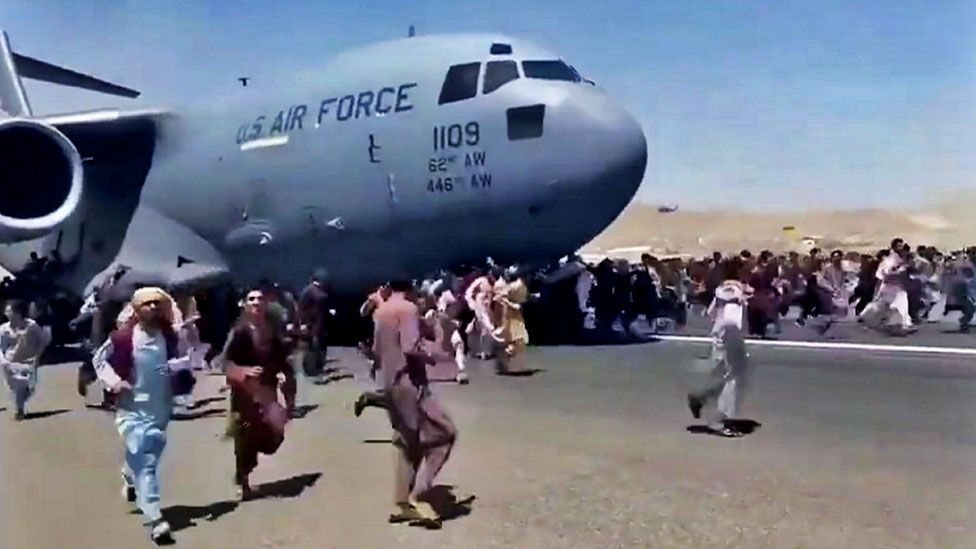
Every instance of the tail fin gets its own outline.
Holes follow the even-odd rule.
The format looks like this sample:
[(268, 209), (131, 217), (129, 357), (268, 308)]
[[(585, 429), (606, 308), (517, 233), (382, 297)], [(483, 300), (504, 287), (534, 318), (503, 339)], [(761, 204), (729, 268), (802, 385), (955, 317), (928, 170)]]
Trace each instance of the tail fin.
[(6, 32), (0, 31), (0, 110), (14, 116), (31, 116), (32, 112), (20, 78), (28, 78), (40, 81), (130, 98), (138, 97), (140, 92), (93, 77), (14, 52), (11, 48)]
[(0, 117), (5, 115), (14, 116), (31, 116), (32, 112), (22, 84), (15, 60), (15, 55), (11, 49), (6, 32), (0, 31)]

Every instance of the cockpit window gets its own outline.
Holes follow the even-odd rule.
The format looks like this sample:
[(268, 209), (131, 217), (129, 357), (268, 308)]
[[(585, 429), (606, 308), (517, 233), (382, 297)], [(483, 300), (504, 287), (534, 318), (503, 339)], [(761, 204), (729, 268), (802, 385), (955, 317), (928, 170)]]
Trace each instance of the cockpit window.
[(523, 70), (526, 78), (580, 82), (581, 80), (579, 74), (563, 62), (558, 60), (550, 61), (523, 61)]
[(477, 95), (478, 80), (480, 69), (480, 63), (470, 63), (466, 64), (454, 65), (449, 68), (440, 95), (439, 104), (445, 104), (464, 100), (472, 98)]
[(511, 44), (497, 43), (492, 43), (490, 50), (490, 55), (511, 55), (513, 52)]
[(507, 109), (508, 137), (510, 141), (540, 138), (543, 134), (544, 128), (545, 104), (538, 104), (527, 106)]
[(486, 64), (486, 68), (483, 86), (483, 93), (488, 94), (508, 83), (519, 78), (518, 70), (515, 61), (493, 61)]

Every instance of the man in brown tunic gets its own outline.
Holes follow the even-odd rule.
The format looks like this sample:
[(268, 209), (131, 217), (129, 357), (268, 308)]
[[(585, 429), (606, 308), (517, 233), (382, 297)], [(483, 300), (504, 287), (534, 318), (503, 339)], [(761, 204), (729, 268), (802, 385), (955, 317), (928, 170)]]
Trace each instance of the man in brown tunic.
[(418, 309), (411, 298), (412, 288), (409, 282), (396, 281), (389, 284), (393, 294), (375, 310), (374, 317), (374, 356), (378, 364), (391, 424), (394, 430), (393, 443), (399, 452), (394, 494), (397, 510), (390, 517), (390, 522), (408, 522), (430, 528), (440, 528), (441, 518), (428, 502), (422, 500), (427, 496), (435, 478), (449, 457), (458, 433), (451, 419), (441, 408), (431, 393), (427, 382), (426, 365), (434, 361), (423, 351), (420, 342), (420, 318)]

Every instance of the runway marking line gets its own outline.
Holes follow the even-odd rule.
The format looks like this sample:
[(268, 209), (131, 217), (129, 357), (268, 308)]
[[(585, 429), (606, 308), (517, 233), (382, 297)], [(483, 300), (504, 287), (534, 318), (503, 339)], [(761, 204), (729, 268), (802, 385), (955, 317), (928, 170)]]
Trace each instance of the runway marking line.
[[(815, 342), (776, 340), (766, 340), (746, 339), (747, 345), (774, 347), (831, 350), (847, 350), (880, 351), (898, 353), (931, 354), (944, 354), (962, 356), (976, 356), (976, 348), (897, 345), (851, 343)], [(659, 340), (698, 343), (711, 343), (713, 338), (704, 336), (661, 335), (653, 337)]]

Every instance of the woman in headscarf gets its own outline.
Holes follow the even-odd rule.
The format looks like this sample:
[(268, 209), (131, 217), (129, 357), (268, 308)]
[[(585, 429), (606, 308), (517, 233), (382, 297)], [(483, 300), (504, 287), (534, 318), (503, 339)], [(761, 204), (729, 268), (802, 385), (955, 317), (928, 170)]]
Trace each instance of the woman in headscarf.
[(117, 400), (116, 425), (125, 442), (127, 472), (123, 470), (123, 494), (129, 502), (135, 502), (148, 522), (151, 538), (155, 541), (170, 539), (171, 528), (161, 515), (157, 470), (166, 442), (166, 432), (172, 409), (172, 373), (190, 368), (185, 343), (181, 343), (173, 324), (174, 303), (172, 298), (161, 288), (141, 288), (134, 293), (130, 305), (120, 318), (121, 324), (95, 353), (93, 360), (97, 375)]
[(518, 267), (511, 267), (505, 274), (506, 285), (498, 288), (499, 292), (494, 299), (501, 309), (501, 319), (499, 327), (494, 331), (493, 335), (500, 348), (497, 354), (496, 371), (500, 374), (506, 374), (521, 370), (521, 367), (512, 368), (527, 346), (529, 338), (521, 308), (528, 300), (528, 288), (519, 274)]
[(17, 301), (9, 301), (4, 314), (9, 320), (0, 327), (0, 365), (15, 403), (15, 420), (19, 421), (25, 418), (25, 405), (36, 389), (38, 361), (49, 341), (46, 333), (36, 322), (28, 317), (29, 308), (25, 302)]
[[(286, 387), (293, 386), (288, 382), (295, 374), (288, 362), (290, 351), (283, 337), (269, 322), (264, 298), (260, 290), (252, 290), (246, 294), (243, 313), (232, 331), (225, 352), (226, 373), (231, 389), (231, 431), (236, 459), (235, 481), (239, 488), (239, 497), (245, 501), (253, 496), (248, 477), (258, 464), (258, 453), (274, 454), (284, 440), (284, 428), (290, 414), (277, 400), (278, 383), (286, 382)], [(294, 400), (287, 395), (285, 400)]]

